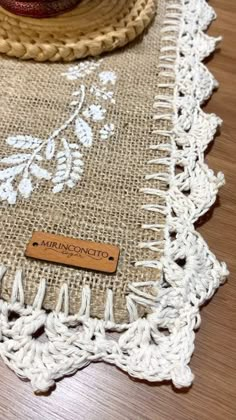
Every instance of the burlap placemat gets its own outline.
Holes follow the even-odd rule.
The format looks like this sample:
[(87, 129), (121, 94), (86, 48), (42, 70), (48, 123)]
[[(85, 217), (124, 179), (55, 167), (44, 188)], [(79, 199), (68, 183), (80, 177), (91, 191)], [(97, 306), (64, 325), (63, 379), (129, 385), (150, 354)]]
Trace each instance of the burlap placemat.
[[(199, 323), (199, 307), (214, 291), (226, 274), (225, 265), (220, 265), (194, 229), (194, 221), (210, 207), (222, 182), (221, 174), (216, 178), (201, 160), (206, 146), (211, 140), (218, 123), (217, 117), (203, 113), (198, 105), (211, 93), (215, 81), (200, 62), (215, 46), (215, 40), (201, 33), (213, 16), (212, 9), (202, 1), (159, 0), (155, 21), (143, 38), (125, 49), (96, 60), (87, 60), (75, 65), (27, 63), (1, 57), (1, 99), (0, 166), (1, 230), (1, 316), (2, 324), (0, 353), (5, 362), (21, 376), (29, 378), (35, 391), (45, 391), (62, 375), (69, 374), (93, 360), (102, 360), (113, 363), (137, 377), (153, 380), (172, 379), (177, 387), (190, 385), (193, 377), (188, 367), (194, 340), (193, 330)], [(23, 254), (34, 230), (120, 246), (120, 257), (116, 274), (107, 274), (28, 258)], [(108, 330), (125, 331), (117, 341), (105, 335)]]
[[(72, 67), (61, 65), (48, 66), (18, 62), (1, 58), (2, 88), (1, 112), (2, 116), (1, 144), (2, 168), (15, 171), (14, 178), (10, 175), (5, 182), (11, 184), (9, 195), (2, 205), (3, 222), (2, 241), (3, 263), (10, 267), (3, 281), (2, 296), (8, 300), (11, 293), (13, 273), (24, 266), (26, 304), (32, 304), (41, 279), (47, 279), (47, 291), (44, 303), (45, 308), (53, 310), (61, 287), (66, 281), (70, 289), (70, 313), (76, 313), (80, 309), (82, 288), (87, 284), (91, 290), (91, 316), (103, 318), (106, 299), (107, 288), (114, 292), (114, 318), (116, 322), (128, 321), (126, 298), (129, 282), (158, 280), (159, 275), (155, 269), (137, 269), (133, 263), (139, 260), (154, 259), (155, 252), (138, 245), (150, 238), (150, 233), (142, 228), (143, 224), (164, 223), (162, 215), (145, 211), (142, 206), (158, 199), (151, 196), (146, 199), (140, 189), (153, 184), (160, 189), (160, 181), (145, 181), (147, 162), (158, 154), (149, 149), (154, 142), (152, 110), (156, 80), (153, 75), (158, 73), (158, 57), (152, 53), (159, 43), (155, 26), (136, 46), (101, 60), (83, 62)], [(121, 253), (118, 270), (115, 275), (108, 275), (25, 259), (24, 251), (33, 231), (44, 231), (66, 236), (119, 245)], [(58, 172), (65, 170), (57, 167), (62, 163), (69, 166), (67, 177), (58, 177)], [(51, 134), (71, 118), (71, 122), (51, 140)], [(65, 153), (71, 143), (77, 146), (66, 158)], [(37, 148), (27, 136), (40, 141), (41, 145), (36, 153)], [(163, 240), (163, 232), (155, 233), (155, 241)], [(25, 192), (22, 182), (31, 183), (29, 191)], [(156, 25), (164, 12), (160, 4)], [(145, 78), (139, 78), (140, 68), (145, 72)], [(47, 157), (47, 148), (55, 150)], [(159, 246), (161, 255), (164, 241)], [(129, 66), (124, 66), (124, 60), (128, 62)], [(61, 191), (55, 192), (59, 184)], [(145, 308), (138, 308), (144, 314)], [(11, 200), (16, 203), (9, 207)], [(76, 104), (70, 106), (73, 99)], [(76, 155), (82, 153), (81, 158)]]

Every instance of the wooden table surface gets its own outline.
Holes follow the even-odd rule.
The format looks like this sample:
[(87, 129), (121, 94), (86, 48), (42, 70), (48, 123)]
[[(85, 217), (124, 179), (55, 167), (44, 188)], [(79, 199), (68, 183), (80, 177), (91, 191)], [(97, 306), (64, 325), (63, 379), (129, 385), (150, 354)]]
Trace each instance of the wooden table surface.
[(219, 19), (211, 26), (209, 34), (223, 34), (224, 40), (219, 50), (208, 61), (209, 67), (220, 83), (220, 87), (206, 107), (209, 112), (214, 112), (223, 118), (224, 124), (207, 158), (211, 167), (216, 171), (222, 170), (225, 174), (227, 183), (221, 190), (219, 199), (205, 224), (198, 227), (219, 259), (226, 261), (231, 273), (229, 280), (216, 294), (211, 302), (202, 309), (202, 322), (200, 330), (196, 336), (196, 350), (191, 362), (191, 366), (196, 377), (194, 385), (187, 391), (175, 391), (170, 384), (157, 385), (133, 380), (114, 367), (98, 363), (90, 366), (71, 377), (59, 381), (55, 390), (48, 396), (35, 396), (32, 392), (30, 384), (19, 379), (0, 361), (0, 419), (69, 420), (85, 419), (90, 420), (119, 420), (123, 419), (136, 420), (142, 419), (161, 420), (236, 420), (236, 257), (235, 227), (236, 223), (236, 172), (235, 168), (236, 158), (236, 116), (235, 65), (236, 51), (235, 44), (236, 0), (210, 0), (210, 4), (215, 7)]

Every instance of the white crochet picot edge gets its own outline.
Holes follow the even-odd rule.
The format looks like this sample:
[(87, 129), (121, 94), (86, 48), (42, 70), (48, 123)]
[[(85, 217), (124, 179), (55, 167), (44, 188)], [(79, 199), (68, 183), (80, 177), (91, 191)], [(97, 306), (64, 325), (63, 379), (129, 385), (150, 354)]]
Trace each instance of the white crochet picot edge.
[[(5, 363), (21, 377), (29, 379), (35, 392), (45, 392), (52, 387), (57, 379), (73, 373), (93, 361), (102, 361), (113, 364), (137, 378), (153, 381), (171, 380), (177, 388), (190, 386), (194, 377), (188, 365), (194, 349), (194, 330), (199, 327), (200, 321), (199, 307), (211, 297), (228, 274), (226, 264), (218, 262), (199, 233), (195, 231), (194, 223), (211, 207), (224, 180), (220, 172), (216, 177), (204, 162), (204, 151), (212, 140), (220, 120), (216, 115), (203, 113), (200, 107), (218, 84), (201, 61), (212, 52), (219, 40), (202, 33), (215, 17), (215, 13), (205, 0), (167, 0), (165, 21), (162, 30), (160, 73), (168, 82), (158, 86), (174, 88), (174, 93), (157, 97), (154, 106), (156, 112), (155, 119), (172, 121), (173, 131), (160, 131), (155, 134), (167, 140), (161, 145), (152, 145), (153, 150), (167, 150), (168, 156), (151, 162), (167, 168), (163, 173), (148, 175), (146, 179), (156, 179), (168, 182), (168, 192), (144, 188), (143, 193), (164, 197), (165, 204), (146, 206), (146, 210), (166, 214), (165, 237), (165, 250), (161, 261), (139, 261), (135, 265), (162, 268), (163, 278), (154, 284), (158, 290), (155, 298), (142, 291), (143, 283), (132, 284), (126, 301), (131, 323), (117, 326), (113, 318), (112, 291), (108, 289), (104, 320), (90, 318), (90, 289), (86, 285), (83, 290), (81, 309), (77, 315), (69, 315), (69, 292), (66, 284), (62, 287), (55, 311), (47, 313), (42, 307), (47, 285), (43, 279), (32, 307), (24, 305), (24, 294), (21, 270), (17, 272), (13, 286), (11, 303), (0, 300), (0, 354)], [(153, 312), (145, 318), (138, 318), (137, 304), (151, 306)], [(41, 328), (45, 330), (46, 342), (35, 339), (36, 332)], [(142, 227), (157, 232), (164, 227), (154, 224)], [(105, 333), (115, 331), (122, 333), (117, 340)], [(158, 243), (148, 243), (142, 245), (158, 251)], [(4, 276), (6, 269), (3, 265), (0, 269), (0, 280)], [(176, 166), (181, 167), (183, 171), (176, 173)]]

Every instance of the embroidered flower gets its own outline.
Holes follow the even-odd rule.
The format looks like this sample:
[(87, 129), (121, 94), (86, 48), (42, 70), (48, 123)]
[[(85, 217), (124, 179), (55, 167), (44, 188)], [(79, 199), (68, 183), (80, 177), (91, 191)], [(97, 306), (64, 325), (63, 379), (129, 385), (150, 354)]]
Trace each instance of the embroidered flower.
[(103, 125), (105, 126), (100, 130), (100, 136), (101, 140), (106, 140), (111, 137), (114, 133), (114, 124), (110, 123), (110, 124)]
[(101, 107), (101, 105), (93, 105), (95, 104), (91, 105), (83, 112), (83, 114), (86, 118), (90, 118), (94, 121), (100, 121), (104, 119), (105, 118), (106, 110)]
[(100, 66), (101, 60), (97, 60), (99, 61), (91, 61), (83, 62), (77, 65), (69, 67), (68, 71), (66, 73), (62, 73), (62, 75), (66, 76), (68, 80), (76, 80), (80, 78), (84, 78), (86, 76), (90, 74), (99, 66)]
[(113, 105), (115, 103), (115, 99), (113, 98), (114, 94), (114, 92), (112, 91), (108, 91), (104, 88), (105, 89), (97, 88), (99, 87), (93, 85), (90, 89), (90, 92), (95, 95), (96, 98), (100, 99), (100, 98), (106, 101), (110, 101)]
[(115, 73), (111, 71), (104, 71), (99, 73), (99, 78), (103, 85), (104, 84), (111, 83), (113, 85), (115, 85), (117, 77)]

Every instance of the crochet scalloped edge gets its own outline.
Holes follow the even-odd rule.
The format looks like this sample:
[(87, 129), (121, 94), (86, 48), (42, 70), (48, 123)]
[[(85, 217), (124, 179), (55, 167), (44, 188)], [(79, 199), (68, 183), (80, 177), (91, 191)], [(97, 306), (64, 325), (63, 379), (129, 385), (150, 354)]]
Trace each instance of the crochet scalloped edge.
[[(113, 364), (137, 378), (153, 381), (171, 380), (177, 388), (191, 386), (194, 377), (188, 365), (194, 349), (194, 330), (200, 326), (200, 306), (211, 297), (228, 274), (226, 264), (218, 262), (199, 233), (195, 230), (194, 223), (211, 207), (224, 180), (222, 173), (215, 176), (204, 162), (204, 152), (213, 138), (220, 120), (215, 114), (205, 114), (199, 107), (211, 94), (216, 85), (216, 81), (201, 61), (213, 51), (218, 40), (202, 33), (216, 16), (213, 10), (204, 0), (167, 0), (165, 20), (162, 30), (159, 87), (166, 88), (166, 94), (157, 96), (154, 105), (157, 120), (169, 121), (173, 129), (160, 131), (156, 134), (163, 137), (163, 143), (152, 148), (166, 151), (167, 156), (155, 162), (166, 168), (166, 172), (152, 175), (169, 184), (167, 192), (147, 189), (144, 193), (159, 195), (164, 199), (164, 205), (153, 205), (151, 210), (166, 214), (165, 241), (165, 250), (161, 261), (149, 261), (137, 262), (137, 266), (141, 265), (162, 268), (162, 281), (154, 284), (158, 289), (157, 296), (152, 300), (142, 292), (143, 282), (130, 287), (132, 293), (126, 298), (131, 324), (118, 325), (113, 321), (112, 300), (112, 291), (108, 289), (104, 320), (93, 319), (89, 316), (90, 302), (90, 289), (84, 286), (80, 314), (69, 316), (68, 285), (62, 286), (56, 310), (49, 313), (42, 309), (46, 286), (45, 281), (41, 282), (36, 298), (32, 306), (25, 306), (21, 271), (16, 273), (10, 304), (0, 299), (0, 355), (4, 361), (18, 376), (29, 379), (35, 392), (45, 392), (54, 385), (55, 381), (63, 376), (71, 374), (93, 361), (103, 361)], [(138, 319), (136, 305), (141, 303), (153, 308), (153, 312), (145, 318)], [(44, 342), (33, 339), (34, 334), (43, 326), (48, 340)], [(107, 331), (122, 332), (117, 340), (106, 336)], [(0, 266), (0, 280), (7, 269)], [(159, 225), (150, 225), (148, 229), (159, 230)], [(183, 171), (176, 173), (176, 166), (181, 167)], [(18, 320), (13, 319), (17, 313)]]

